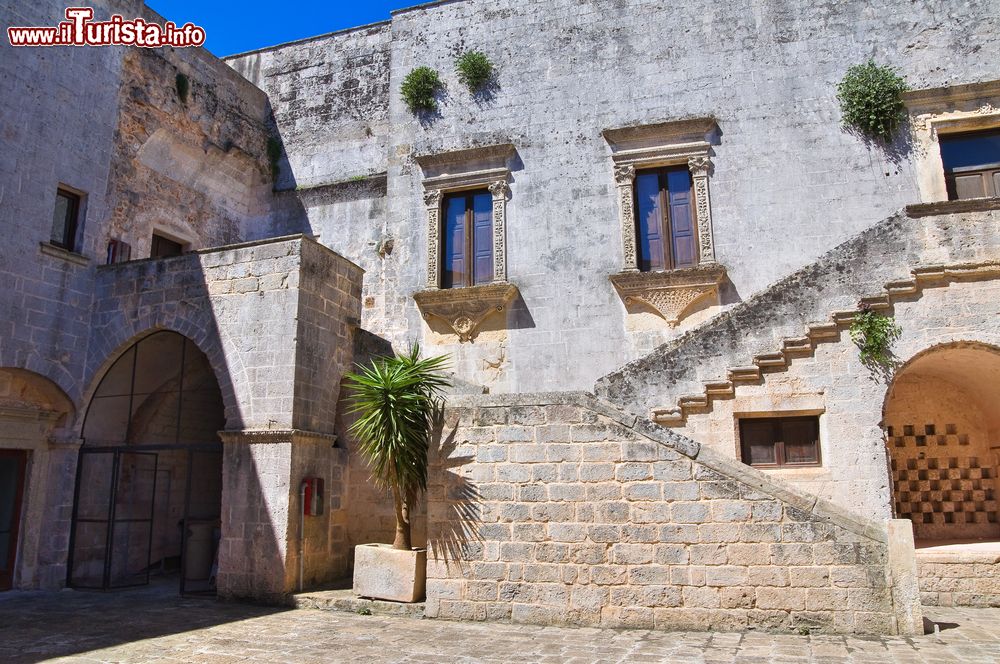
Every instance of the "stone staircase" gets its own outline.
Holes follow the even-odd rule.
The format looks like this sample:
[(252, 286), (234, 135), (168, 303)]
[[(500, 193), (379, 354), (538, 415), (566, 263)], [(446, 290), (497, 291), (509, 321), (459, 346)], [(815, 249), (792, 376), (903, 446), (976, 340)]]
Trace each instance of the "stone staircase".
[(704, 381), (702, 393), (684, 395), (678, 398), (675, 407), (654, 407), (649, 414), (652, 420), (664, 426), (683, 426), (689, 413), (695, 411), (702, 413), (711, 408), (713, 400), (721, 398), (733, 398), (738, 387), (743, 384), (759, 384), (768, 373), (786, 370), (795, 358), (812, 356), (818, 344), (840, 342), (843, 331), (849, 329), (859, 311), (866, 309), (877, 312), (890, 311), (897, 300), (918, 298), (927, 287), (941, 287), (956, 281), (984, 280), (1000, 278), (1000, 262), (985, 262), (921, 267), (911, 270), (911, 279), (889, 281), (881, 293), (859, 299), (858, 308), (834, 311), (828, 320), (808, 325), (803, 335), (783, 338), (778, 351), (759, 353), (753, 356), (751, 365), (731, 367), (726, 370), (726, 380)]
[(706, 410), (715, 399), (732, 397), (739, 385), (760, 383), (767, 373), (785, 370), (795, 358), (811, 356), (818, 344), (839, 342), (862, 304), (880, 312), (891, 308), (895, 300), (920, 297), (922, 289), (958, 279), (986, 278), (1000, 261), (1000, 198), (913, 206), (879, 222), (826, 253), (818, 259), (682, 335), (597, 381), (594, 391), (599, 396), (644, 417), (650, 417), (667, 426), (682, 426), (689, 412)]

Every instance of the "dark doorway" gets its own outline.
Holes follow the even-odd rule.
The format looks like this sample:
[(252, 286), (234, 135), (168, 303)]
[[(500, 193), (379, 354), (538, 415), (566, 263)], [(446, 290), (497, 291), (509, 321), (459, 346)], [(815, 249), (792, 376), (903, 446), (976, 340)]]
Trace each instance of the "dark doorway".
[(0, 450), (0, 591), (12, 588), (14, 569), (16, 558), (27, 453), (21, 450)]
[(220, 389), (205, 355), (189, 340), (174, 332), (159, 332), (146, 337), (124, 352), (105, 374), (88, 408), (79, 460), (67, 583), (72, 587), (104, 590), (148, 584), (152, 578), (177, 580), (182, 594), (214, 594), (218, 543), (220, 539), (222, 451), (217, 432), (224, 427), (224, 412)]

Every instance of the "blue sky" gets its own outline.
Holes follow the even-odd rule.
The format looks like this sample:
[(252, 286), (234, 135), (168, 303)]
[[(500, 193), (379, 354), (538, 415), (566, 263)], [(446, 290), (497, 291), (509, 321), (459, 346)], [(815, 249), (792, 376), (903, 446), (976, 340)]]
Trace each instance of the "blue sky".
[(205, 47), (217, 56), (224, 56), (388, 19), (390, 10), (421, 4), (418, 0), (358, 0), (351, 2), (336, 0), (286, 0), (282, 2), (259, 0), (244, 0), (240, 2), (204, 0), (197, 2), (189, 0), (147, 0), (146, 4), (161, 15), (179, 25), (191, 22), (205, 29), (207, 37)]

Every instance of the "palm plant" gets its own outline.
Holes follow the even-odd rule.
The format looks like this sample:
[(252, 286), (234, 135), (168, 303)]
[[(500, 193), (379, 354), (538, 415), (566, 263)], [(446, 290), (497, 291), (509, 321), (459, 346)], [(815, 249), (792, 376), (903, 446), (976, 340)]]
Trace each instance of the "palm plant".
[(407, 354), (374, 359), (369, 366), (359, 366), (358, 372), (347, 375), (349, 413), (361, 415), (349, 428), (359, 442), (359, 452), (367, 460), (374, 483), (392, 491), (395, 509), (396, 527), (393, 549), (411, 550), (410, 512), (419, 494), (426, 490), (427, 480), (428, 451), (432, 413), (440, 401), (440, 393), (451, 384), (442, 371), (446, 366), (447, 356), (419, 359), (419, 345), (414, 345)]

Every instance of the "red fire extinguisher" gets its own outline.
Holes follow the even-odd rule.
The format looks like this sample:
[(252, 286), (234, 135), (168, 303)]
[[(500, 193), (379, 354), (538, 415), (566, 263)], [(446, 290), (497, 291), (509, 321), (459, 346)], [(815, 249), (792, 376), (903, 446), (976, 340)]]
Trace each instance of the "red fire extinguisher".
[(324, 481), (323, 478), (313, 477), (303, 479), (303, 488), (304, 492), (303, 501), (303, 514), (307, 516), (318, 516), (323, 514)]

